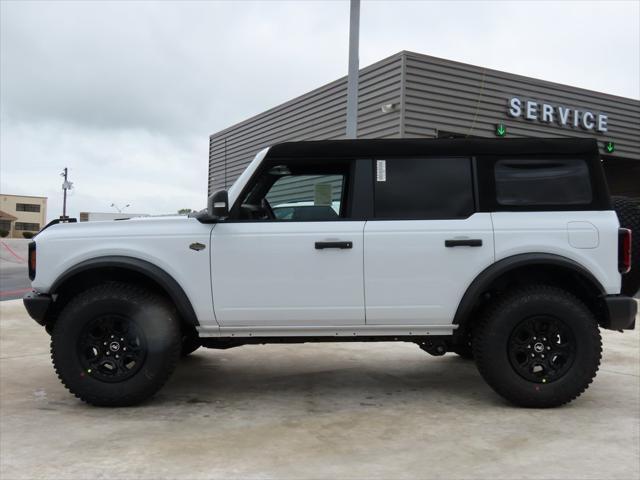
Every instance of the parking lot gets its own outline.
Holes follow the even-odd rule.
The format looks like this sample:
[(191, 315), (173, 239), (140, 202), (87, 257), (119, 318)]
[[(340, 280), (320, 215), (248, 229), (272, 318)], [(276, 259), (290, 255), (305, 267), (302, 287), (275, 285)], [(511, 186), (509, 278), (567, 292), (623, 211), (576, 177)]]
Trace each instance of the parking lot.
[(640, 394), (639, 329), (629, 333), (604, 332), (604, 357), (598, 377), (585, 395), (566, 407), (550, 410), (524, 410), (506, 404), (484, 384), (473, 364), (450, 354), (434, 359), (411, 344), (327, 344), (248, 346), (223, 351), (201, 350), (183, 361), (165, 388), (150, 402), (137, 408), (107, 409), (87, 406), (70, 395), (60, 384), (51, 367), (47, 333), (28, 318), (19, 300), (0, 302), (0, 358), (1, 462), (0, 479), (40, 478), (261, 478), (635, 478), (640, 477)]

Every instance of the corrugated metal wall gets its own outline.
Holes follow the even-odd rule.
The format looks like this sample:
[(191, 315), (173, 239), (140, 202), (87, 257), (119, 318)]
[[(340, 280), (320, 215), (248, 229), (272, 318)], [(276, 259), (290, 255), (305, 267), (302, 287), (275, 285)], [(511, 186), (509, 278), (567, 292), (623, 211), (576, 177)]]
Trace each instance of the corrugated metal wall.
[[(593, 137), (598, 139), (602, 149), (604, 140), (613, 140), (617, 148), (609, 164), (614, 166), (616, 158), (640, 160), (640, 101), (586, 90), (409, 52), (400, 53), (360, 70), (358, 137), (363, 138), (417, 137), (436, 137), (440, 131), (464, 136), (493, 137), (496, 123), (506, 124), (508, 137)], [(230, 186), (257, 152), (267, 146), (283, 141), (344, 138), (346, 110), (346, 76), (211, 136), (209, 158), (209, 193), (225, 186), (225, 140), (226, 144), (226, 185)], [(522, 99), (608, 114), (608, 133), (598, 134), (575, 128), (511, 118), (507, 113), (507, 101), (514, 95)], [(396, 110), (383, 114), (381, 106), (390, 103), (396, 104)]]
[[(409, 52), (405, 52), (406, 58), (405, 107), (404, 124), (405, 136), (410, 137), (436, 136), (438, 130), (472, 136), (493, 137), (496, 123), (503, 123), (507, 126), (508, 137), (593, 137), (599, 139), (602, 153), (605, 140), (614, 140), (616, 149), (614, 156), (640, 160), (640, 101), (577, 88), (540, 80)], [(608, 132), (599, 135), (582, 129), (526, 120), (522, 118), (512, 118), (507, 115), (508, 99), (515, 97), (558, 106), (574, 107), (583, 112), (606, 113), (608, 117)]]
[[(226, 143), (226, 185), (230, 186), (257, 152), (266, 147), (283, 141), (302, 140), (338, 139), (345, 137), (346, 121), (346, 99), (347, 79), (344, 77), (331, 83), (210, 136), (209, 167), (209, 194), (225, 186), (225, 139)], [(401, 55), (395, 55), (360, 70), (358, 136), (364, 138), (376, 138), (399, 137), (400, 108), (388, 114), (381, 111), (381, 105), (391, 103), (399, 104), (401, 92)]]

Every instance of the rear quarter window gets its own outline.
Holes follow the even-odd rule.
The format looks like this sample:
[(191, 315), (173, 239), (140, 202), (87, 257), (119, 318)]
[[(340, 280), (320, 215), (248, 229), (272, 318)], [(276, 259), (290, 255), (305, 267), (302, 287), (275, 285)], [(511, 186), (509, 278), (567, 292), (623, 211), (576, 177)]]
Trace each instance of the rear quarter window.
[(593, 197), (589, 169), (585, 160), (581, 159), (501, 159), (496, 162), (494, 167), (496, 198), (498, 205), (518, 207), (525, 206), (575, 205), (586, 205), (591, 203)]

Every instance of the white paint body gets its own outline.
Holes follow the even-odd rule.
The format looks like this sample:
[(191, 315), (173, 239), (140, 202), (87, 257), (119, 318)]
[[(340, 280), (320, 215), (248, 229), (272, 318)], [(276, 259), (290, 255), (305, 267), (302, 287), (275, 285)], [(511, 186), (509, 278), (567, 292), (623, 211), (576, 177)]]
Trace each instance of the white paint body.
[[(364, 262), (366, 293), (366, 319), (368, 324), (446, 325), (452, 322), (458, 305), (470, 283), (494, 261), (493, 234), (490, 213), (477, 213), (464, 220), (424, 220), (368, 221), (365, 228), (365, 253)], [(482, 239), (482, 247), (445, 247), (446, 239)]]
[[(572, 259), (590, 272), (603, 286), (607, 294), (619, 294), (621, 281), (617, 268), (618, 220), (614, 211), (571, 211), (559, 212), (477, 213), (464, 220), (429, 220), (306, 222), (221, 222), (213, 226), (188, 217), (156, 217), (109, 222), (62, 224), (50, 227), (37, 236), (37, 274), (32, 286), (37, 292), (48, 293), (55, 280), (71, 267), (85, 260), (114, 255), (138, 258), (154, 264), (175, 279), (187, 295), (199, 320), (201, 336), (438, 335), (451, 335), (456, 327), (452, 322), (462, 296), (478, 274), (497, 261), (522, 253), (548, 253)], [(242, 189), (267, 153), (261, 151), (228, 192), (230, 205), (237, 200)], [(318, 241), (352, 241), (354, 248), (317, 250), (314, 245)], [(445, 248), (446, 239), (482, 239), (482, 246)], [(205, 244), (205, 250), (195, 251), (188, 247), (195, 242)]]

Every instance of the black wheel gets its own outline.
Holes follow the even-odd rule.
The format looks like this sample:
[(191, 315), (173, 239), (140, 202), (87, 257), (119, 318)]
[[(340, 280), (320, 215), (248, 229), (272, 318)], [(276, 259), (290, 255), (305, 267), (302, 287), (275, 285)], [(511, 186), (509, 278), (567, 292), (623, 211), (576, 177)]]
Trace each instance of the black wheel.
[(136, 286), (119, 283), (109, 283), (94, 287), (78, 295), (63, 309), (53, 328), (51, 340), (51, 354), (55, 370), (65, 387), (82, 400), (90, 404), (102, 406), (126, 406), (136, 404), (150, 397), (162, 387), (176, 366), (180, 354), (181, 344), (180, 326), (171, 309), (163, 299)]
[(612, 201), (620, 223), (621, 227), (632, 230), (631, 258), (632, 263), (631, 270), (626, 274), (622, 276), (622, 287), (621, 292), (626, 295), (633, 296), (640, 290), (640, 201), (627, 197), (612, 197)]
[(183, 334), (182, 338), (181, 347), (181, 356), (185, 357), (196, 351), (201, 345), (199, 338), (195, 332), (189, 332)]
[(478, 368), (482, 376), (495, 391), (514, 404), (526, 407), (542, 408), (560, 406), (576, 398), (587, 389), (598, 371), (601, 355), (601, 338), (595, 317), (581, 301), (569, 293), (558, 288), (546, 286), (531, 286), (508, 293), (489, 308), (482, 321), (476, 330), (472, 346)]

